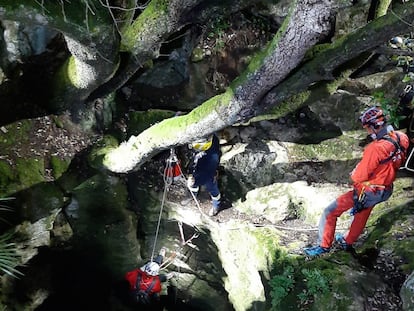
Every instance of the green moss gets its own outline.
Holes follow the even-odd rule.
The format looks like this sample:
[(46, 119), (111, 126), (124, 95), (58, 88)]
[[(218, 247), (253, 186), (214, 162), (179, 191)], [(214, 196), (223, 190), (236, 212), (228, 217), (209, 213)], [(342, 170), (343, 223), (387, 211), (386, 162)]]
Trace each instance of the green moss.
[[(167, 112), (163, 115), (159, 115), (159, 117), (163, 117), (168, 119), (162, 120), (158, 126), (151, 127), (151, 136), (163, 137), (166, 141), (170, 139), (175, 138), (176, 132), (178, 127), (178, 130), (187, 128), (190, 125), (195, 123), (215, 110), (223, 109), (224, 106), (229, 103), (230, 99), (232, 96), (231, 90), (219, 95), (218, 95), (210, 99), (186, 115), (172, 118), (173, 114), (172, 112)], [(143, 127), (147, 127), (147, 123), (143, 122)], [(144, 138), (139, 141), (145, 141)]]
[(191, 55), (191, 61), (194, 62), (198, 62), (203, 60), (204, 58), (204, 53), (202, 48), (196, 47), (198, 48), (194, 48)]
[(414, 226), (414, 205), (413, 200), (407, 203), (393, 208), (385, 209), (384, 211), (384, 206), (376, 206), (367, 226), (370, 231), (369, 235), (364, 245), (364, 249), (373, 248), (378, 242), (380, 248), (393, 250), (393, 256), (402, 258), (405, 263), (401, 268), (408, 273), (414, 270), (414, 236), (408, 233), (406, 229)]
[(76, 68), (76, 65), (75, 58), (72, 56), (68, 59), (67, 66), (63, 66), (67, 69), (67, 79), (64, 80), (70, 81), (71, 84), (76, 86), (77, 84), (78, 76)]
[(17, 177), (22, 187), (23, 188), (27, 188), (41, 182), (45, 181), (44, 174), (45, 170), (44, 159), (17, 159), (15, 168)]
[(0, 160), (0, 184), (2, 184), (6, 183), (10, 180), (12, 180), (14, 173), (13, 175), (13, 170), (11, 166), (8, 162), (4, 160)]
[(70, 159), (60, 159), (59, 157), (55, 156), (51, 156), (50, 162), (52, 170), (52, 173), (54, 178), (57, 179), (63, 175), (63, 174), (67, 169), (68, 168), (71, 161)]
[(52, 117), (53, 122), (55, 123), (58, 128), (64, 128), (64, 124), (63, 120), (58, 116), (54, 115)]
[(138, 49), (140, 44), (144, 44), (141, 38), (145, 36), (143, 33), (142, 37), (140, 34), (145, 31), (152, 31), (156, 33), (158, 29), (162, 29), (166, 27), (164, 24), (167, 17), (165, 16), (167, 12), (168, 8), (169, 0), (152, 0), (131, 26), (127, 28), (122, 37), (121, 46), (121, 50), (133, 52), (133, 51)]
[(298, 144), (292, 147), (291, 152), (296, 161), (306, 160), (313, 159), (317, 159), (322, 161), (327, 160), (341, 160), (341, 161), (354, 159), (357, 155), (354, 149), (349, 147), (356, 144), (354, 132), (348, 132), (338, 137), (330, 139), (325, 140), (320, 143), (316, 144)]
[(6, 126), (7, 133), (1, 132), (0, 137), (0, 148), (2, 151), (2, 155), (8, 154), (13, 156), (13, 151), (9, 147), (14, 147), (18, 144), (24, 145), (29, 142), (30, 133), (32, 129), (32, 124), (30, 120), (22, 120), (17, 122), (16, 122)]
[[(137, 135), (144, 131), (144, 130), (161, 121), (167, 118), (171, 118), (174, 116), (175, 112), (170, 111), (166, 110), (150, 109), (149, 110), (140, 112), (133, 112), (129, 114), (129, 120), (127, 126), (128, 132), (128, 136)], [(166, 129), (166, 132), (170, 131), (170, 129)]]
[(300, 93), (291, 97), (287, 100), (270, 109), (267, 113), (253, 118), (248, 122), (258, 122), (264, 120), (273, 120), (287, 115), (303, 106), (305, 102), (309, 99), (309, 96), (313, 93), (310, 91), (307, 91)]
[[(247, 70), (248, 74), (254, 72), (263, 67), (263, 65), (267, 60), (266, 56), (273, 53), (269, 51), (275, 50), (278, 45), (282, 35), (285, 33), (288, 26), (290, 22), (290, 18), (292, 13), (292, 11), (295, 6), (293, 3), (290, 4), (291, 9), (288, 14), (285, 18), (277, 33), (270, 42), (267, 47), (261, 50), (251, 61), (248, 66)], [(247, 77), (245, 76), (240, 79), (235, 79), (239, 82), (236, 83), (241, 83)], [(298, 1), (291, 1), (296, 2)]]
[(0, 197), (7, 196), (7, 190), (6, 190), (8, 186), (14, 179), (14, 175), (13, 170), (9, 163), (8, 163), (4, 160), (0, 160)]
[(257, 245), (261, 245), (255, 253), (257, 257), (268, 258), (268, 260), (271, 264), (275, 259), (275, 255), (276, 251), (280, 248), (278, 236), (273, 229), (267, 228), (257, 228), (256, 230), (252, 230), (252, 235), (257, 239)]
[(45, 172), (45, 168), (43, 159), (26, 159), (18, 158), (13, 168), (5, 164), (2, 160), (0, 168), (6, 174), (1, 178), (3, 178), (0, 190), (1, 191), (0, 196), (8, 196), (19, 191), (29, 188), (37, 184), (45, 181), (44, 172)]
[(72, 56), (66, 60), (64, 64), (60, 67), (53, 80), (53, 97), (55, 100), (53, 104), (53, 108), (57, 111), (59, 111), (65, 108), (65, 103), (60, 102), (59, 94), (63, 94), (69, 87), (73, 87), (72, 78), (70, 78), (70, 72), (72, 72), (76, 69), (74, 69), (69, 68), (72, 66), (76, 68), (74, 62), (74, 57)]
[(108, 153), (108, 151), (112, 149), (117, 147), (119, 142), (113, 136), (105, 135), (101, 140), (96, 143), (88, 156), (88, 162), (90, 166), (96, 169), (100, 169), (104, 167), (102, 163), (103, 163), (104, 156)]
[(305, 55), (304, 60), (305, 61), (307, 61), (313, 59), (319, 54), (323, 51), (328, 49), (333, 45), (330, 43), (326, 43), (322, 44), (319, 44), (315, 45), (308, 50)]

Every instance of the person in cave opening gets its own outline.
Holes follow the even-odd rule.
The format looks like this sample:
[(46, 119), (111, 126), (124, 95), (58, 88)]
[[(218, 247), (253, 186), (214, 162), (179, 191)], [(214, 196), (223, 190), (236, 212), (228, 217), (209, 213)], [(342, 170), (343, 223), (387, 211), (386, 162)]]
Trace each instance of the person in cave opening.
[(141, 267), (128, 272), (125, 274), (125, 278), (129, 285), (129, 299), (130, 304), (140, 306), (140, 310), (143, 308), (148, 308), (148, 310), (154, 310), (154, 308), (160, 304), (160, 294), (162, 290), (161, 282), (165, 282), (173, 277), (176, 273), (172, 272), (165, 274), (159, 274), (160, 269), (165, 256), (166, 250), (163, 246), (157, 256), (153, 261), (149, 261)]

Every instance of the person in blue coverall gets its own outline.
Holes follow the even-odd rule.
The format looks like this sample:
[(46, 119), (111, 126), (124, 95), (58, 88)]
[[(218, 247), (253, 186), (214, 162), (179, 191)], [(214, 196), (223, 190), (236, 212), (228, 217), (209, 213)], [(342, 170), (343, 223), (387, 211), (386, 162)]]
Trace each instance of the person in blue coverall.
[[(220, 161), (221, 153), (219, 141), (218, 137), (214, 134), (213, 134), (208, 137), (192, 142), (189, 147), (192, 149), (192, 157), (189, 169), (189, 176), (187, 180), (187, 185), (189, 189), (193, 194), (196, 197), (201, 186), (204, 186), (211, 196), (212, 202), (212, 206), (209, 212), (209, 216), (216, 216), (220, 210), (220, 203), (221, 195), (218, 186), (217, 178), (218, 168)], [(185, 204), (189, 202), (189, 200), (185, 200)]]

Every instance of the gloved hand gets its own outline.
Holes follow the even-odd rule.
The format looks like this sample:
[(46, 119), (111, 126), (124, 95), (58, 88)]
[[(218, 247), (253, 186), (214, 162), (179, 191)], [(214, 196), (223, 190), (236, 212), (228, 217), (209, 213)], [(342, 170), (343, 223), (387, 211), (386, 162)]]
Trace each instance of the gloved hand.
[(192, 188), (194, 187), (195, 179), (192, 175), (189, 175), (188, 179), (187, 180), (187, 186), (188, 188)]
[(366, 199), (366, 195), (364, 189), (363, 189), (360, 194), (359, 197), (355, 197), (354, 200), (354, 207), (351, 209), (350, 214), (352, 216), (362, 211), (365, 207)]
[(351, 210), (350, 213), (351, 216), (353, 216), (358, 213), (363, 209), (359, 208), (358, 208), (354, 206)]

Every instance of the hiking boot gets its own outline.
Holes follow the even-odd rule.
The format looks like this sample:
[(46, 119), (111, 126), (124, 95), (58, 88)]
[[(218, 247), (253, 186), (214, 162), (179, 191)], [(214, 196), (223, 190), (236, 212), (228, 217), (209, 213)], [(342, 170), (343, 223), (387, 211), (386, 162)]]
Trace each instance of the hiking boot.
[(214, 206), (210, 209), (209, 214), (209, 216), (216, 216), (218, 213), (219, 212), (219, 208), (218, 207), (214, 207)]
[(338, 232), (335, 236), (335, 240), (338, 244), (341, 249), (343, 250), (347, 250), (352, 246), (349, 244), (347, 244), (345, 240), (343, 235), (339, 233)]
[(211, 200), (212, 206), (212, 207), (209, 212), (209, 216), (215, 216), (219, 213), (220, 207), (220, 193), (217, 197), (213, 197), (212, 195), (212, 202)]
[(321, 255), (330, 251), (330, 248), (326, 248), (319, 246), (315, 246), (313, 247), (309, 247), (304, 249), (305, 254), (308, 256), (313, 257)]

